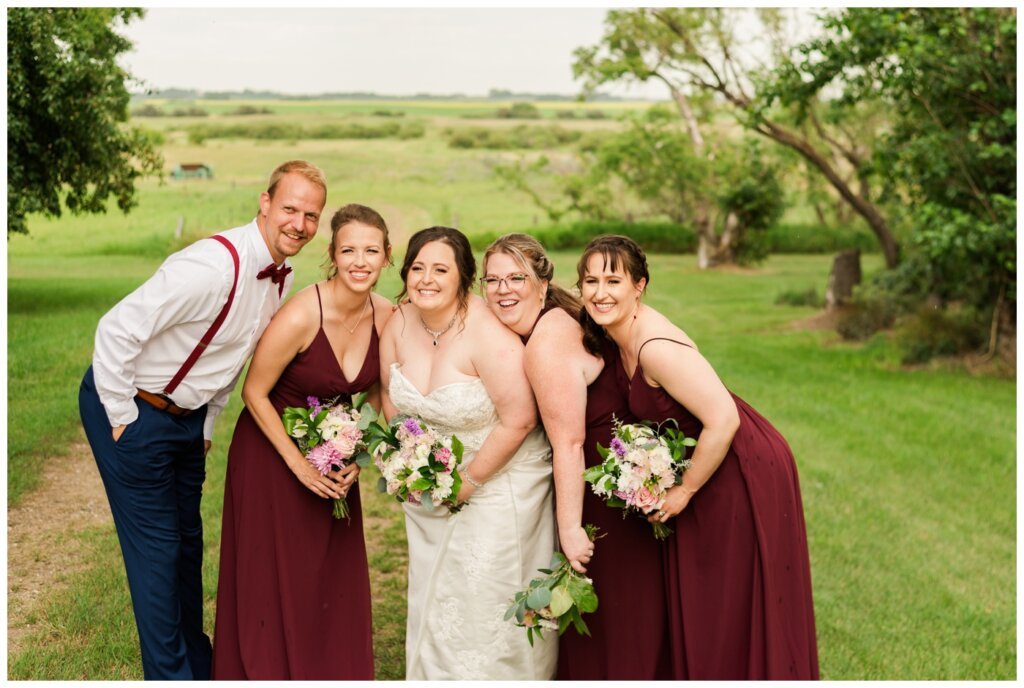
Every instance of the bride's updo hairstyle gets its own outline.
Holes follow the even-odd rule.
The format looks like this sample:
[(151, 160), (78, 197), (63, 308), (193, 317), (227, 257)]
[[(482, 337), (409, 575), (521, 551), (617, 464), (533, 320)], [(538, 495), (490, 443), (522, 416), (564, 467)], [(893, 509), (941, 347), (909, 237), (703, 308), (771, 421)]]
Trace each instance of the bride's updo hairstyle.
[(576, 318), (582, 309), (580, 300), (567, 290), (552, 283), (554, 266), (540, 243), (534, 237), (520, 233), (509, 233), (494, 240), (485, 251), (482, 263), (486, 267), (489, 257), (497, 253), (509, 255), (523, 270), (537, 287), (541, 281), (548, 281), (548, 287), (545, 300), (545, 307), (552, 306), (561, 308)]
[(410, 237), (400, 273), (403, 286), (396, 300), (400, 303), (407, 295), (407, 276), (419, 253), (426, 244), (436, 241), (446, 244), (451, 247), (454, 253), (456, 267), (459, 273), (458, 299), (459, 305), (459, 312), (464, 313), (468, 304), (469, 295), (476, 276), (476, 265), (470, 244), (466, 236), (457, 229), (440, 226), (435, 226), (418, 231)]
[[(588, 262), (593, 255), (601, 255), (604, 260), (604, 267), (613, 271), (618, 270), (621, 263), (623, 269), (636, 285), (642, 279), (646, 280), (645, 287), (651, 283), (646, 256), (642, 248), (630, 238), (622, 235), (605, 235), (594, 238), (586, 245), (577, 265), (578, 282), (577, 287), (582, 288)], [(610, 339), (605, 330), (592, 319), (586, 309), (582, 308), (579, 314), (579, 321), (584, 331), (583, 342), (586, 349), (595, 356), (601, 356), (605, 345)]]

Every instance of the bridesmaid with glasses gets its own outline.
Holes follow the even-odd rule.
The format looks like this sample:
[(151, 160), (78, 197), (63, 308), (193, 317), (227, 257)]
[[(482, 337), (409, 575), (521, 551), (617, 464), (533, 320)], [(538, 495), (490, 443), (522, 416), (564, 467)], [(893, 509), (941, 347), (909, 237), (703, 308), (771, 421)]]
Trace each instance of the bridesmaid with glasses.
[[(599, 601), (598, 609), (584, 617), (592, 636), (581, 636), (571, 629), (559, 638), (558, 678), (565, 680), (649, 680), (671, 678), (667, 638), (667, 610), (662, 581), (663, 546), (651, 536), (649, 525), (637, 518), (623, 518), (594, 495), (581, 478), (585, 468), (601, 462), (595, 445), (609, 445), (614, 419), (631, 422), (625, 377), (616, 363), (619, 357), (613, 344), (593, 353), (584, 347), (582, 330), (577, 320), (582, 305), (575, 296), (553, 283), (554, 266), (537, 240), (525, 234), (508, 234), (492, 242), (484, 254), (482, 286), (488, 307), (504, 325), (520, 336), (526, 346), (524, 363), (553, 452), (557, 526), (562, 551), (575, 569), (592, 578)], [(588, 539), (583, 524), (598, 525), (600, 538), (595, 544)]]

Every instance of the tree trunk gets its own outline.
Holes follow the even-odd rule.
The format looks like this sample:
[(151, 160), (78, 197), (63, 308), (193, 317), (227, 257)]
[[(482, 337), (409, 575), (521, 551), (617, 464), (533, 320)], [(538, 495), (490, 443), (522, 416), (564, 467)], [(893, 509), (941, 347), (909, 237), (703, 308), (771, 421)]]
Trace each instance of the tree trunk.
[(825, 298), (826, 304), (826, 310), (832, 311), (846, 302), (852, 297), (854, 287), (861, 282), (862, 277), (859, 250), (854, 249), (841, 252), (835, 257), (828, 281)]
[(826, 178), (838, 192), (869, 225), (881, 244), (887, 267), (891, 269), (899, 264), (899, 247), (885, 219), (875, 205), (853, 191), (832, 166), (806, 139), (801, 138), (771, 121), (763, 119), (755, 129), (760, 133), (795, 150), (821, 171)]

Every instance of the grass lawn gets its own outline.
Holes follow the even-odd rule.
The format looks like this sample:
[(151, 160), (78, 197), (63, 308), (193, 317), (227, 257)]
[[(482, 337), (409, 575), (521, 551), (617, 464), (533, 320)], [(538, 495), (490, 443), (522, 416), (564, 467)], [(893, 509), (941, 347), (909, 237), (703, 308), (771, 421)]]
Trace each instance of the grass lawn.
[[(829, 256), (774, 256), (758, 269), (698, 272), (693, 256), (654, 255), (649, 300), (694, 338), (727, 385), (770, 419), (788, 439), (797, 457), (809, 534), (822, 677), (833, 679), (1012, 679), (1016, 677), (1015, 380), (971, 376), (950, 366), (902, 369), (882, 336), (864, 345), (842, 344), (833, 333), (795, 328), (791, 323), (814, 314), (810, 308), (773, 305), (778, 292), (825, 286)], [(48, 221), (33, 217), (29, 236), (14, 236), (8, 242), (8, 499), (12, 505), (35, 486), (40, 465), (61, 457), (78, 434), (77, 385), (90, 358), (96, 321), (111, 305), (151, 274), (164, 255), (185, 241), (250, 220), (260, 185), (276, 161), (307, 156), (325, 168), (331, 188), (328, 209), (356, 200), (379, 208), (393, 227), (398, 249), (416, 228), (456, 220), (468, 233), (529, 226), (536, 211), (487, 175), (489, 151), (451, 151), (433, 134), (411, 141), (252, 142), (216, 140), (199, 147), (168, 143), (167, 161), (211, 161), (218, 175), (214, 182), (143, 183), (140, 206), (134, 213)], [(10, 679), (136, 679), (142, 676), (126, 581), (113, 529), (93, 529), (84, 534), (88, 561), (82, 571), (67, 575), (68, 586), (47, 598), (36, 612), (41, 629), (8, 664)], [(377, 678), (403, 678), (406, 557), (400, 507), (375, 491), (373, 474), (363, 477), (366, 534), (372, 580)], [(236, 393), (218, 425), (203, 501), (206, 544), (205, 577), (208, 631), (212, 633), (226, 449), (241, 404)], [(297, 286), (318, 279), (326, 232), (296, 260)], [(577, 255), (558, 252), (556, 279), (571, 282)], [(398, 289), (397, 269), (390, 269), (380, 291), (392, 297)], [(880, 268), (879, 256), (865, 257), (867, 272)], [(179, 216), (184, 224), (184, 238), (173, 237)]]

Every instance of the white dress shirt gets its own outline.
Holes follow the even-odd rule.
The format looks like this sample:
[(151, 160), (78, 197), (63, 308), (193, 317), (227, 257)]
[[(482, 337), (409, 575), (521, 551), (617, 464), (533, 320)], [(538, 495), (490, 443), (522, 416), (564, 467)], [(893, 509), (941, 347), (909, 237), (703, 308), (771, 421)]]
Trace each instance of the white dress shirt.
[[(168, 257), (155, 274), (102, 317), (96, 333), (93, 366), (96, 388), (112, 427), (132, 423), (139, 413), (133, 401), (137, 388), (160, 395), (225, 305), (234, 279), (233, 261), (226, 247), (217, 241), (205, 238)], [(283, 294), (269, 277), (258, 281), (255, 275), (274, 261), (254, 219), (250, 224), (220, 233), (233, 244), (239, 256), (238, 283), (230, 311), (214, 338), (170, 396), (176, 405), (193, 410), (209, 403), (204, 429), (204, 439), (211, 439), (214, 422), (224, 406), (260, 336), (283, 301), (295, 276), (286, 275)]]

